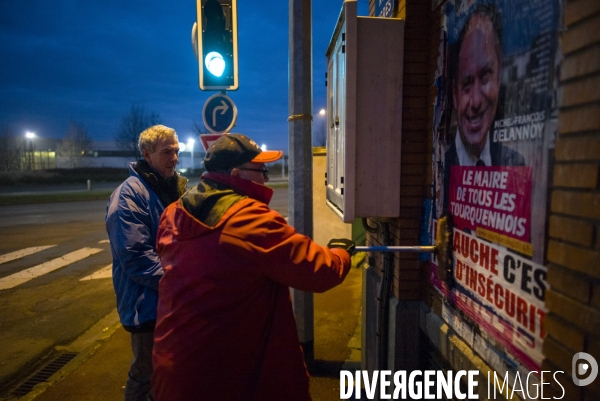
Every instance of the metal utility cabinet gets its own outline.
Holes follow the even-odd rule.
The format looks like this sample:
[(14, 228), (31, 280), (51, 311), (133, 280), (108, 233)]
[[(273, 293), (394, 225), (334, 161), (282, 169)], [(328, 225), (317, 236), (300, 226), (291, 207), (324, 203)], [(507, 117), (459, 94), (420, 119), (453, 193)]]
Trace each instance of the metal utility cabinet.
[(400, 209), (400, 172), (402, 105), (402, 88), (404, 35), (404, 20), (387, 18), (357, 17), (357, 2), (353, 0), (344, 3), (326, 54), (328, 59), (327, 74), (327, 154), (326, 191), (327, 205), (345, 222), (350, 222), (359, 217), (398, 217)]

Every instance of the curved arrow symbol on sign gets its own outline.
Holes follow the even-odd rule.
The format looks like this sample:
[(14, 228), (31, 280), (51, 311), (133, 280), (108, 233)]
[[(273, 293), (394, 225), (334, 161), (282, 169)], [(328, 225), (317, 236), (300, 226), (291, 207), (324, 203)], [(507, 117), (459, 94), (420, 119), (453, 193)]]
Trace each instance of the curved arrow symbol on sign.
[(213, 120), (212, 127), (216, 126), (216, 115), (217, 111), (221, 110), (221, 115), (225, 114), (229, 108), (229, 107), (222, 99), (221, 102), (221, 106), (215, 107), (212, 114)]

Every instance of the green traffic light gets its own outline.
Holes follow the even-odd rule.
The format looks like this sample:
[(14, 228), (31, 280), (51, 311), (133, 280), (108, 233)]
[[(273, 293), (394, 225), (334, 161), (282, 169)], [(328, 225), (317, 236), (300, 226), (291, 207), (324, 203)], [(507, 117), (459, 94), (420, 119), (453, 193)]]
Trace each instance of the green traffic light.
[(201, 90), (238, 90), (237, 24), (237, 0), (196, 0), (197, 10), (197, 55), (199, 63), (199, 85)]
[(223, 57), (220, 53), (216, 52), (209, 52), (205, 58), (205, 65), (210, 73), (217, 77), (221, 77), (225, 69), (225, 62)]

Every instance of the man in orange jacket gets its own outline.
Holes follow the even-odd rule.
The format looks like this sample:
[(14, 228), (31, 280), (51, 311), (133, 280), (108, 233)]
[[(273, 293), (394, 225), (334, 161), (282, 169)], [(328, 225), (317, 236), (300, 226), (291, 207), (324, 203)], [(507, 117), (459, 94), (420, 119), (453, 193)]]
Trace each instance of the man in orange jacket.
[(162, 217), (158, 233), (157, 248), (165, 273), (159, 284), (158, 312), (153, 355), (153, 393), (157, 401), (200, 400), (310, 400), (308, 374), (299, 343), (288, 286), (304, 291), (323, 292), (341, 283), (349, 272), (354, 242), (344, 239), (331, 240), (327, 247), (321, 247), (309, 238), (296, 232), (280, 214), (268, 208), (273, 191), (264, 185), (268, 178), (265, 163), (276, 161), (282, 156), (282, 151), (263, 151), (248, 137), (237, 134), (227, 134), (218, 139), (209, 149), (204, 160), (206, 171), (199, 184), (166, 210)]

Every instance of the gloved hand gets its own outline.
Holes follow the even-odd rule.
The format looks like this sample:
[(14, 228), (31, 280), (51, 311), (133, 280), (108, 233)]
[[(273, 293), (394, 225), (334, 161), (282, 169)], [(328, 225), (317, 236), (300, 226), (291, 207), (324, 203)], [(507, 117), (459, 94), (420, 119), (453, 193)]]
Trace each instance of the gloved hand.
[(340, 239), (331, 239), (327, 245), (328, 248), (341, 248), (346, 250), (351, 256), (355, 249), (355, 243), (351, 240), (342, 238)]

